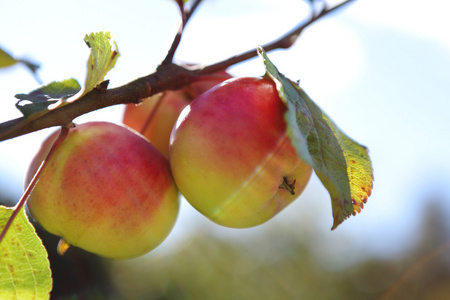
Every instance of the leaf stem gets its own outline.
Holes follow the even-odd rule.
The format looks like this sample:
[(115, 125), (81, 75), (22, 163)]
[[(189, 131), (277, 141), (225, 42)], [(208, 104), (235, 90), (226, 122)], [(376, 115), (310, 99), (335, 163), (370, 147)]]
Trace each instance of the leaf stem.
[(46, 157), (41, 164), (32, 179), (18, 203), (14, 206), (14, 210), (7, 222), (0, 235), (0, 243), (2, 242), (13, 222), (16, 217), (24, 205), (29, 196), (33, 189), (43, 169), (56, 150), (59, 146), (64, 141), (68, 134), (70, 129), (69, 126), (62, 126), (59, 134), (57, 138), (54, 142)]

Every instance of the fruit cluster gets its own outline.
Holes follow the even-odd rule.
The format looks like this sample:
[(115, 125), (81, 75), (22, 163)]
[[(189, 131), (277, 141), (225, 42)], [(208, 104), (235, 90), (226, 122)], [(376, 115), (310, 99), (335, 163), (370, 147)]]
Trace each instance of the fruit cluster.
[[(227, 73), (218, 73), (207, 80), (197, 82), (178, 91), (169, 91), (152, 97), (139, 106), (127, 105), (123, 118), (124, 126), (103, 122), (93, 122), (79, 125), (72, 129), (64, 141), (48, 159), (28, 200), (27, 206), (34, 219), (49, 232), (62, 237), (67, 243), (108, 258), (127, 258), (139, 256), (157, 247), (168, 235), (176, 222), (179, 206), (179, 192), (196, 209), (215, 223), (228, 227), (241, 228), (254, 226), (266, 222), (298, 197), (308, 182), (313, 169), (299, 158), (288, 137), (284, 117), (286, 109), (273, 82), (263, 78), (231, 78)], [(46, 140), (30, 165), (25, 184), (27, 185), (46, 156), (56, 136), (56, 132)]]

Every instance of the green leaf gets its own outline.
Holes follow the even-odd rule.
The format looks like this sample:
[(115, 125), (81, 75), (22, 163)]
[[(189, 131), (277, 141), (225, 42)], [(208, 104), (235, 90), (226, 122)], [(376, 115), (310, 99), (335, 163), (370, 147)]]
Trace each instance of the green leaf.
[(299, 156), (314, 168), (316, 173), (328, 191), (331, 197), (334, 222), (332, 229), (334, 229), (351, 215), (361, 211), (371, 193), (373, 185), (373, 170), (367, 148), (347, 137), (310, 98), (300, 87), (281, 74), (269, 59), (263, 49), (259, 47), (258, 52), (263, 59), (268, 76), (276, 83), (280, 97), (288, 107), (285, 118), (288, 126), (288, 134)]
[(112, 41), (112, 36), (110, 32), (100, 32), (96, 33), (91, 33), (90, 35), (86, 35), (84, 39), (87, 45), (92, 49), (89, 57), (87, 66), (88, 68), (83, 95), (90, 91), (103, 81), (108, 71), (110, 71), (114, 66), (119, 56), (120, 56), (116, 42)]
[(81, 88), (78, 82), (74, 79), (68, 79), (60, 82), (53, 82), (47, 85), (41, 87), (27, 94), (18, 94), (14, 96), (20, 100), (16, 103), (16, 107), (22, 112), (25, 117), (35, 116), (43, 114), (50, 110), (49, 105), (55, 105), (64, 103), (64, 100), (76, 94)]
[(13, 65), (19, 61), (15, 59), (9, 54), (2, 49), (0, 47), (0, 68), (8, 67)]
[[(0, 245), (0, 299), (49, 299), (52, 285), (51, 271), (46, 251), (40, 239), (37, 235), (34, 228), (29, 221), (23, 208), (19, 213), (9, 229), (4, 239)], [(0, 232), (7, 222), (14, 209), (0, 206)]]

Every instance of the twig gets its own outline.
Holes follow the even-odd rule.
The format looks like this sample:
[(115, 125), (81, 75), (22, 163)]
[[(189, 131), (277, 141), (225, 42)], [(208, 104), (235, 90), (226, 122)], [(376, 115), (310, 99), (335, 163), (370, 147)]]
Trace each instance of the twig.
[[(313, 13), (311, 17), (306, 23), (302, 23), (295, 28), (278, 39), (267, 44), (262, 46), (267, 53), (276, 49), (286, 49), (292, 46), (296, 41), (305, 28), (312, 24), (321, 18), (351, 2), (355, 0), (347, 0), (331, 8), (324, 7), (318, 14)], [(200, 74), (207, 73), (212, 73), (221, 70), (225, 69), (230, 66), (249, 59), (253, 58), (257, 56), (257, 50), (256, 48), (229, 58), (223, 61), (208, 66), (199, 71)]]
[(186, 9), (182, 0), (176, 0), (177, 3), (180, 9), (180, 11), (182, 19), (182, 23), (180, 27), (168, 52), (168, 53), (165, 58), (161, 64), (168, 64), (173, 62), (173, 59), (176, 51), (180, 43), (183, 32), (186, 25), (188, 21), (202, 0), (199, 0), (195, 1), (191, 8), (192, 9)]
[(188, 21), (193, 14), (195, 12), (199, 5), (202, 1), (203, 0), (195, 0), (191, 6), (191, 7), (186, 10), (186, 21)]

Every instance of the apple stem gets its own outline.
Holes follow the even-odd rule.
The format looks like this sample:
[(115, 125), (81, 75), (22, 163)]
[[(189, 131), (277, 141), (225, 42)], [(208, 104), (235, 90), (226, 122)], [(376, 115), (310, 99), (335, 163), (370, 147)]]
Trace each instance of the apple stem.
[(295, 187), (296, 179), (294, 179), (292, 183), (288, 183), (287, 178), (285, 177), (283, 177), (283, 182), (279, 185), (279, 189), (280, 188), (287, 190), (291, 195), (295, 195)]
[(24, 205), (35, 185), (38, 179), (40, 174), (45, 166), (60, 144), (64, 141), (68, 134), (70, 128), (74, 126), (72, 123), (67, 126), (62, 126), (59, 134), (57, 138), (54, 142), (48, 154), (39, 167), (25, 191), (18, 203), (14, 206), (14, 210), (3, 229), (0, 235), (0, 243), (2, 242), (13, 222), (16, 217)]
[(151, 112), (148, 116), (145, 122), (139, 132), (142, 134), (144, 134), (144, 133), (154, 117), (155, 116), (158, 109), (161, 105), (166, 95), (166, 92), (163, 92), (160, 97), (155, 101), (157, 101), (155, 106)]
[(187, 86), (183, 88), (184, 93), (187, 97), (189, 101), (193, 101), (198, 95), (197, 94), (194, 90), (191, 85)]

